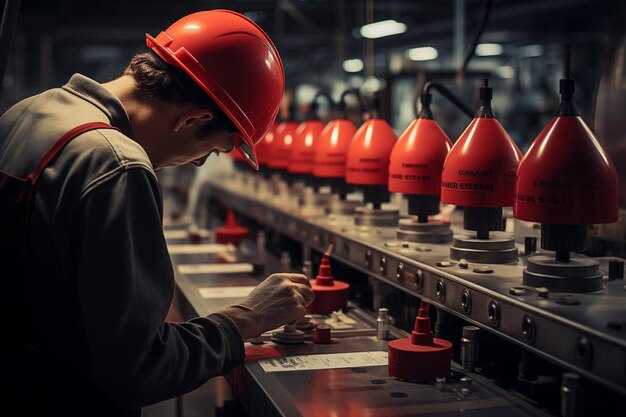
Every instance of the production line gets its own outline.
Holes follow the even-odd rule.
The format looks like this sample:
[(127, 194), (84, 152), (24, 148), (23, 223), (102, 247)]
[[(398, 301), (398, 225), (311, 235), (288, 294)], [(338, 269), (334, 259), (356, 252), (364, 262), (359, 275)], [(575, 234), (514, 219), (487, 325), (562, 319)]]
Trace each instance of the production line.
[[(284, 121), (266, 136), (268, 174), (260, 175), (237, 169), (233, 175), (212, 179), (208, 185), (213, 205), (227, 209), (231, 230), (242, 227), (233, 220), (233, 211), (257, 234), (256, 243), (234, 251), (245, 253), (263, 272), (258, 277), (287, 268), (306, 273), (319, 300), (310, 307), (310, 322), (292, 324), (246, 344), (246, 364), (228, 377), (236, 395), (250, 415), (453, 415), (467, 409), (474, 415), (543, 415), (558, 410), (562, 416), (586, 415), (591, 406), (612, 413), (621, 408), (626, 391), (626, 338), (622, 330), (625, 292), (622, 258), (606, 256), (592, 257), (571, 253), (584, 249), (587, 223), (610, 222), (617, 218), (617, 185), (614, 167), (578, 114), (573, 103), (574, 82), (567, 73), (560, 83), (561, 103), (555, 116), (524, 157), (496, 118), (491, 107), (492, 90), (486, 79), (479, 91), (481, 106), (463, 135), (453, 144), (436, 121), (430, 107), (431, 84), (420, 97), (422, 110), (399, 139), (374, 109), (358, 131), (343, 115), (324, 126), (318, 120)], [(236, 273), (231, 281), (211, 274), (181, 274), (181, 254), (172, 254), (178, 268), (177, 283), (193, 314), (206, 314), (208, 305), (220, 307), (222, 300), (199, 300), (199, 286), (246, 286)], [(585, 167), (590, 182), (579, 185), (573, 180), (562, 185), (548, 176), (570, 166)], [(338, 314), (363, 320), (363, 336), (341, 329), (344, 324)], [(341, 267), (342, 277), (333, 277), (330, 260)], [(514, 358), (519, 362), (507, 370), (502, 364)], [(589, 195), (606, 197), (591, 205)], [(372, 301), (363, 302), (364, 285)], [(490, 391), (502, 383), (509, 391)], [(563, 154), (563, 139), (573, 151)], [(453, 96), (443, 85), (436, 83), (437, 89)], [(458, 106), (466, 115), (470, 112), (459, 100)], [(360, 280), (358, 292), (350, 288)], [(523, 400), (509, 396), (515, 391)]]

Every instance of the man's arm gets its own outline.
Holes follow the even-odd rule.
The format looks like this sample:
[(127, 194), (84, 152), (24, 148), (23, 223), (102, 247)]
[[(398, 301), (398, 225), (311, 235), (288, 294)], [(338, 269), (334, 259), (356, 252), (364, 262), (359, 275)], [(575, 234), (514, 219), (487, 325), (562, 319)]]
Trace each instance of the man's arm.
[(157, 402), (190, 391), (205, 382), (208, 378), (225, 373), (243, 361), (243, 341), (234, 322), (227, 315), (217, 314), (179, 324), (163, 323), (173, 295), (174, 280), (172, 268), (162, 231), (160, 194), (156, 180), (150, 172), (142, 168), (130, 168), (90, 190), (81, 200), (79, 234), (82, 238), (76, 278), (77, 292), (89, 352), (89, 371), (95, 383), (123, 407), (134, 408)]

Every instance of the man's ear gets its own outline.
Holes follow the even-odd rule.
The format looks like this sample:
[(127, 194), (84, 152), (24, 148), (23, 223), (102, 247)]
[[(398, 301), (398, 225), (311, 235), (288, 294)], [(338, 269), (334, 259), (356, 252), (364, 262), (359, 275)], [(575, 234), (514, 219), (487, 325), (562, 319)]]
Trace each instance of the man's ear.
[(178, 117), (175, 123), (174, 127), (174, 131), (177, 132), (181, 130), (181, 129), (190, 128), (194, 129), (200, 127), (204, 123), (213, 119), (214, 115), (212, 111), (208, 109), (200, 109), (196, 108), (194, 109), (185, 111)]

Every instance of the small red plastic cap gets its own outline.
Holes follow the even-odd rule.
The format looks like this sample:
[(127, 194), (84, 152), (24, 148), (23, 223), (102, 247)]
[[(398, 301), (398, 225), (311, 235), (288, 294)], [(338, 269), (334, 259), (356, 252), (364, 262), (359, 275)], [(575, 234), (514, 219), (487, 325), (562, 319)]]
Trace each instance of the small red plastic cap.
[(306, 308), (308, 312), (314, 314), (327, 314), (344, 308), (347, 304), (350, 287), (348, 283), (334, 279), (331, 270), (329, 256), (325, 254), (322, 258), (319, 268), (318, 274), (315, 280), (310, 282), (315, 295), (314, 301)]
[(390, 192), (396, 192), (404, 194), (423, 195), (438, 195), (440, 191), (442, 169), (445, 159), (453, 144), (437, 122), (433, 119), (419, 118), (414, 120), (400, 137), (393, 149), (390, 159), (388, 188)]
[(244, 155), (250, 165), (258, 170), (258, 165), (254, 148), (259, 143), (274, 121), (283, 97), (285, 80), (283, 64), (277, 49), (267, 34), (253, 21), (241, 14), (227, 10), (213, 10), (194, 13), (181, 18), (155, 38), (146, 34), (146, 44), (166, 62), (183, 70), (207, 93), (238, 129), (240, 140), (236, 146)]
[(473, 120), (454, 145), (445, 160), (442, 174), (441, 191), (441, 201), (450, 204), (475, 207), (497, 207), (512, 206), (514, 201), (515, 183), (515, 178), (517, 167), (522, 156), (520, 150), (496, 118), (477, 117)]
[(349, 120), (345, 119), (339, 119), (330, 121), (322, 131), (317, 141), (315, 153), (313, 174), (315, 177), (334, 178), (341, 178), (345, 177), (346, 162), (348, 147), (357, 130), (353, 123)]
[(239, 225), (236, 219), (234, 212), (228, 210), (226, 220), (224, 226), (219, 227), (215, 230), (216, 242), (221, 244), (225, 244), (230, 243), (236, 245), (248, 235), (248, 229)]
[(388, 374), (402, 380), (415, 381), (423, 381), (445, 376), (449, 374), (452, 350), (452, 344), (446, 340), (433, 337), (430, 326), (427, 308), (420, 308), (411, 337), (394, 340), (388, 343)]
[(274, 139), (275, 133), (278, 123), (274, 123), (263, 139), (256, 147), (257, 156), (258, 162), (260, 166), (267, 166), (269, 159), (272, 154), (273, 150)]
[(298, 123), (294, 121), (285, 121), (278, 125), (274, 134), (272, 152), (268, 159), (267, 165), (272, 168), (277, 169), (286, 169), (288, 165), (290, 154), (294, 139), (294, 133), (298, 126)]
[(348, 184), (365, 185), (384, 185), (388, 183), (389, 159), (394, 146), (397, 140), (397, 137), (392, 129), (386, 121), (382, 119), (369, 119), (359, 128), (351, 142), (347, 153), (346, 174), (346, 181)]
[(553, 118), (537, 137), (520, 163), (517, 176), (514, 214), (516, 218), (529, 221), (552, 224), (591, 224), (615, 222), (618, 218), (618, 179), (613, 163), (582, 119), (577, 116), (558, 116)]
[(301, 123), (296, 130), (287, 168), (290, 173), (309, 174), (313, 172), (316, 142), (324, 126), (322, 122), (318, 120), (310, 120)]

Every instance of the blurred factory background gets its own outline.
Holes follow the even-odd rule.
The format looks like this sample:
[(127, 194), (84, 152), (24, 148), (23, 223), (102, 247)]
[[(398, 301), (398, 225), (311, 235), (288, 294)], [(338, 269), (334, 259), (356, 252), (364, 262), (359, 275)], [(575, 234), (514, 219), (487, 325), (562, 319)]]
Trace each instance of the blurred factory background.
[[(623, 109), (626, 104), (626, 2), (618, 0), (152, 0), (76, 0), (16, 1), (4, 0), (5, 8), (19, 7), (11, 49), (0, 52), (7, 58), (0, 98), (0, 114), (16, 102), (47, 89), (63, 85), (76, 72), (103, 83), (119, 76), (134, 53), (146, 52), (145, 33), (155, 35), (182, 16), (201, 10), (225, 8), (243, 13), (263, 28), (277, 45), (285, 67), (286, 93), (279, 117), (305, 121), (318, 91), (326, 92), (337, 102), (346, 88), (357, 88), (366, 99), (379, 99), (381, 118), (387, 120), (398, 137), (415, 119), (414, 102), (428, 81), (443, 83), (471, 109), (479, 108), (478, 90), (486, 77), (493, 90), (493, 108), (498, 119), (523, 153), (554, 115), (559, 103), (559, 80), (563, 78), (566, 44), (571, 52), (571, 75), (576, 81), (575, 103), (580, 114), (614, 162), (619, 180), (619, 220), (615, 223), (589, 226), (587, 254), (607, 263), (608, 256), (626, 258), (626, 120)], [(222, 222), (222, 217), (211, 215), (205, 182), (227, 172), (235, 172), (231, 158), (212, 156), (201, 170), (186, 166), (159, 173), (169, 216), (193, 215), (199, 226), (211, 228)], [(471, 120), (442, 95), (433, 94), (432, 110), (437, 120), (454, 143)], [(404, 291), (397, 304), (409, 311), (403, 331), (409, 329), (417, 309), (413, 293), (400, 288), (403, 284), (392, 283), (387, 293)], [(265, 205), (263, 198), (251, 205), (234, 191), (240, 200), (238, 210), (260, 229), (273, 229), (272, 225), (257, 222), (249, 211)], [(270, 177), (253, 180), (238, 172), (239, 187), (251, 195), (254, 181), (272, 183)], [(538, 411), (547, 404), (554, 416), (556, 396), (548, 401), (532, 398)], [(328, 123), (333, 112), (322, 99), (317, 113)], [(363, 121), (354, 102), (349, 102), (350, 118), (358, 125)], [(322, 244), (302, 238), (302, 248), (319, 252)], [(601, 392), (615, 402), (620, 398), (604, 391), (601, 378), (590, 396)], [(620, 337), (608, 338), (624, 346), (623, 332), (626, 327), (623, 317), (619, 322)], [(607, 324), (598, 320), (592, 330), (606, 337)], [(213, 193), (224, 192), (219, 203), (234, 197), (213, 183)], [(602, 301), (597, 299), (595, 313), (608, 311)], [(622, 396), (626, 389), (618, 383), (609, 387)], [(382, 262), (379, 275), (395, 277), (395, 268), (388, 274)], [(567, 364), (559, 359), (544, 367), (554, 374), (551, 366)], [(588, 402), (594, 407), (604, 401), (602, 395)], [(158, 410), (147, 411), (146, 415), (172, 415)], [(379, 290), (370, 278), (373, 296), (375, 301)], [(504, 346), (496, 343), (493, 336), (491, 349)], [(563, 416), (578, 416), (583, 414), (562, 412)], [(471, 313), (451, 312), (463, 318)], [(349, 260), (347, 238), (344, 257)], [(616, 305), (624, 297), (611, 298)], [(445, 294), (438, 307), (445, 306)], [(473, 325), (480, 320), (469, 316)], [(539, 227), (531, 231), (537, 237)], [(617, 375), (623, 379), (626, 369)], [(294, 247), (295, 238), (287, 242)], [(525, 350), (520, 355), (526, 361)]]
[[(234, 0), (123, 1), (119, 0), (81, 2), (70, 0), (26, 1), (22, 3), (5, 79), (0, 108), (4, 109), (20, 99), (66, 82), (73, 73), (79, 72), (100, 81), (110, 80), (120, 74), (131, 55), (145, 50), (144, 33), (156, 34), (178, 17), (202, 9), (227, 8), (244, 13), (264, 28), (276, 43), (284, 61), (288, 88), (294, 90), (298, 103), (307, 104), (320, 87), (337, 96), (348, 85), (360, 88), (366, 93), (377, 90), (383, 91), (383, 115), (399, 135), (413, 119), (412, 102), (416, 90), (428, 80), (437, 80), (449, 86), (469, 104), (474, 105), (478, 83), (485, 76), (490, 77), (494, 86), (497, 115), (523, 151), (550, 117), (558, 100), (556, 86), (561, 75), (563, 43), (570, 43), (573, 53), (572, 69), (577, 82), (577, 103), (583, 118), (590, 120), (593, 110), (593, 99), (618, 3), (607, 0), (547, 0), (543, 1), (503, 0), (376, 1), (322, 0)], [(437, 114), (450, 137), (457, 138), (467, 123), (464, 117), (435, 96), (435, 106), (443, 107)], [(457, 82), (457, 73), (490, 5), (490, 10), (476, 49), (467, 66), (462, 84)], [(364, 24), (386, 21), (373, 29), (372, 35), (362, 30)]]
[[(580, 114), (593, 128), (597, 93), (602, 71), (609, 68), (622, 19), (624, 6), (618, 0), (552, 0), (536, 1), (514, 0), (449, 0), (427, 1), (395, 0), (232, 0), (122, 1), (27, 0), (5, 2), (19, 5), (19, 14), (0, 99), (0, 110), (6, 109), (21, 99), (66, 82), (72, 74), (79, 72), (103, 83), (120, 75), (132, 54), (145, 51), (144, 33), (156, 34), (174, 20), (189, 13), (205, 9), (228, 8), (245, 14), (268, 32), (278, 47), (285, 65), (288, 99), (294, 96), (301, 112), (295, 116), (302, 118), (310, 101), (319, 89), (329, 91), (336, 100), (347, 86), (358, 87), (365, 96), (378, 91), (381, 98), (381, 114), (400, 135), (414, 118), (412, 101), (427, 81), (435, 80), (445, 84), (472, 108), (477, 104), (477, 88), (484, 77), (489, 77), (494, 88), (494, 105), (497, 116), (523, 152), (550, 118), (558, 101), (557, 80), (562, 76), (564, 44), (572, 45), (572, 76), (577, 80), (576, 99)], [(457, 138), (467, 124), (467, 119), (442, 97), (436, 94), (433, 99), (439, 121), (452, 139)], [(608, 139), (599, 131), (599, 140), (605, 144)], [(622, 192), (622, 207), (626, 198)]]

